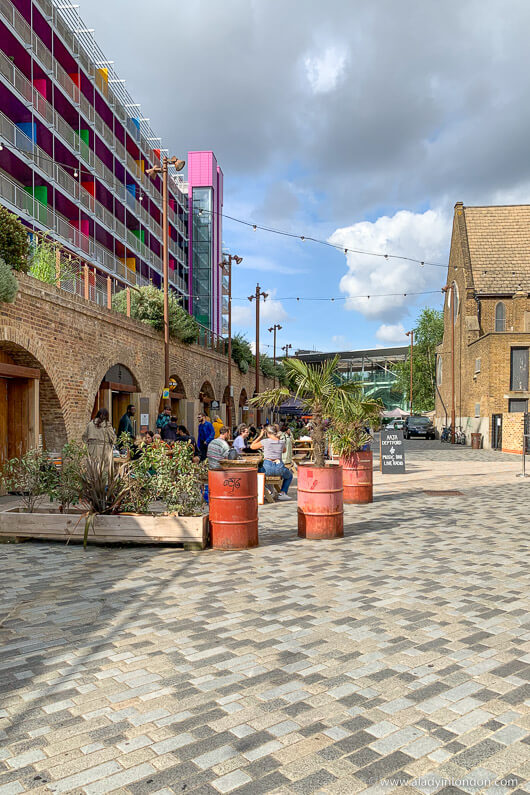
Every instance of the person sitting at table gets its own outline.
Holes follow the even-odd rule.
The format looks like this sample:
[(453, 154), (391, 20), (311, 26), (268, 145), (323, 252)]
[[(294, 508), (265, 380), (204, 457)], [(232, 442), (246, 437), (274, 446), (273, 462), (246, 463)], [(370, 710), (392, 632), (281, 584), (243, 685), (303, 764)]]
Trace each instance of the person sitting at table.
[(178, 425), (178, 436), (176, 441), (181, 442), (190, 442), (192, 446), (194, 453), (194, 462), (196, 457), (197, 461), (199, 461), (199, 453), (196, 441), (194, 437), (192, 437), (185, 425)]
[(247, 442), (249, 436), (250, 430), (246, 424), (242, 423), (238, 428), (236, 437), (233, 443), (233, 449), (235, 449), (240, 456), (243, 453), (248, 453), (253, 452)]
[(288, 490), (293, 478), (293, 473), (289, 471), (282, 460), (282, 455), (285, 450), (286, 444), (278, 436), (274, 427), (269, 426), (264, 430), (262, 430), (256, 439), (250, 445), (251, 449), (255, 450), (262, 449), (264, 454), (264, 459), (258, 471), (263, 472), (267, 475), (281, 477), (282, 483), (280, 494), (278, 496), (278, 501), (287, 501), (291, 499), (288, 495)]
[(171, 416), (170, 422), (165, 425), (161, 430), (161, 436), (162, 440), (168, 443), (172, 444), (179, 439), (177, 419), (175, 416)]
[(227, 458), (230, 448), (228, 441), (230, 433), (229, 427), (221, 426), (219, 436), (211, 441), (208, 446), (207, 450), (208, 468), (211, 470), (221, 470), (220, 461)]

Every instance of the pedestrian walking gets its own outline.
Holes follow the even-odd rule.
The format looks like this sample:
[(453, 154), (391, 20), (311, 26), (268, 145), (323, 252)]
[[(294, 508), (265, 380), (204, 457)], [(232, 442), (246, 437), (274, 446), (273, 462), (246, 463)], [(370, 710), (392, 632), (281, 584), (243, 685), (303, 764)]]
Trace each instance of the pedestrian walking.
[(213, 426), (208, 417), (203, 413), (198, 414), (198, 421), (199, 425), (197, 443), (198, 444), (200, 460), (202, 461), (206, 459), (208, 446), (211, 441), (215, 438), (215, 431)]
[(109, 470), (112, 473), (113, 463), (113, 450), (116, 439), (116, 434), (109, 420), (109, 413), (106, 407), (98, 410), (97, 414), (88, 424), (82, 438), (87, 447), (88, 456), (95, 462), (100, 461), (107, 462)]

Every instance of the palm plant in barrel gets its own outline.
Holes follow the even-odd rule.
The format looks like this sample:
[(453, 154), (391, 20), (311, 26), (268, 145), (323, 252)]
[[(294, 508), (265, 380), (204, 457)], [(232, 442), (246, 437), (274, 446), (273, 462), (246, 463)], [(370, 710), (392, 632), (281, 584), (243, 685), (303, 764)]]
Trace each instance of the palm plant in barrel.
[(339, 360), (337, 356), (317, 367), (293, 358), (283, 361), (290, 387), (280, 387), (263, 392), (248, 402), (257, 406), (278, 406), (293, 394), (301, 402), (303, 411), (311, 415), (312, 437), (314, 449), (314, 463), (298, 465), (298, 536), (315, 539), (343, 537), (343, 501), (342, 470), (341, 466), (325, 466), (325, 458), (327, 426), (338, 418), (351, 412), (351, 406), (358, 401), (359, 385), (353, 382), (342, 382), (337, 366)]
[(384, 407), (380, 401), (365, 398), (360, 382), (353, 382), (358, 392), (342, 413), (335, 417), (328, 431), (328, 439), (334, 455), (338, 456), (343, 471), (344, 502), (348, 504), (368, 503), (373, 501), (373, 457), (369, 445), (372, 439), (370, 426), (378, 424)]

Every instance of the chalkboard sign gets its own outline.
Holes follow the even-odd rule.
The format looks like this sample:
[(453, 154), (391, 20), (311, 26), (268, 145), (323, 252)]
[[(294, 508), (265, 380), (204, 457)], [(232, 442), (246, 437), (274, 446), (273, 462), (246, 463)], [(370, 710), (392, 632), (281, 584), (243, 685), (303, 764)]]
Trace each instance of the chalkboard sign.
[(380, 450), (381, 470), (383, 474), (399, 473), (397, 474), (405, 473), (405, 456), (403, 436), (403, 432), (398, 430), (388, 430), (382, 429), (381, 434)]

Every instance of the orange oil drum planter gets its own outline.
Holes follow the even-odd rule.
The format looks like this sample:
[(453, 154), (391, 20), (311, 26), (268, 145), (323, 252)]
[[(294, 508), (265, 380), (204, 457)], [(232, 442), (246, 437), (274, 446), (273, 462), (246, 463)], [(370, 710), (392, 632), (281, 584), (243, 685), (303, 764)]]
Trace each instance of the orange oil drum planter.
[(309, 465), (298, 465), (298, 536), (304, 538), (315, 540), (320, 539), (343, 538), (343, 495), (342, 466), (317, 467)]
[(212, 547), (216, 549), (229, 550), (246, 549), (258, 546), (258, 508), (257, 485), (257, 469), (210, 470), (208, 474), (209, 498), (209, 513)]
[(373, 453), (370, 451), (359, 451), (348, 457), (341, 457), (340, 462), (343, 471), (344, 501), (345, 504), (365, 504), (373, 502)]

